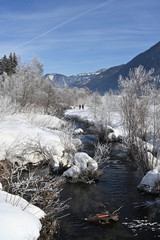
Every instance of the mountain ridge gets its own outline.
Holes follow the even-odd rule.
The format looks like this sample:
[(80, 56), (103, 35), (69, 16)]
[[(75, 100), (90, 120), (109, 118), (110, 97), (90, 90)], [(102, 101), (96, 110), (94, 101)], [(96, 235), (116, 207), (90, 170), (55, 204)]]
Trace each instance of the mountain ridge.
[(45, 77), (50, 80), (62, 87), (68, 86), (69, 87), (86, 87), (92, 91), (97, 91), (103, 94), (111, 89), (114, 90), (118, 90), (118, 80), (120, 75), (124, 78), (128, 76), (130, 69), (133, 69), (141, 64), (147, 71), (154, 67), (154, 76), (160, 75), (160, 41), (145, 51), (139, 54), (132, 59), (127, 63), (116, 66), (111, 67), (107, 69), (104, 68), (92, 73), (83, 73), (75, 75), (70, 76), (68, 77), (62, 74), (56, 74), (58, 73), (50, 74), (46, 74)]

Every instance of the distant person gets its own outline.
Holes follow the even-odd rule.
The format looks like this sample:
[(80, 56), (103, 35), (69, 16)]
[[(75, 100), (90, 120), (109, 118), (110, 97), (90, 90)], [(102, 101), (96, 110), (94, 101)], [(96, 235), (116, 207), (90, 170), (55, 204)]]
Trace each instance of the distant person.
[(81, 104), (79, 104), (79, 109), (81, 109)]
[(84, 109), (84, 104), (82, 104), (82, 109)]

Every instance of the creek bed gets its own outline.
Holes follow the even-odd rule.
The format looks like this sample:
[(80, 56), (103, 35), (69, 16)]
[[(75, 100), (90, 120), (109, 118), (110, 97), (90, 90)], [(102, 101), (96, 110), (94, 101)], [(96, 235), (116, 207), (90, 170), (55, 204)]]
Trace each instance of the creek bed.
[[(65, 183), (63, 187), (63, 191), (61, 195), (61, 199), (64, 200), (71, 197), (69, 204), (70, 206), (66, 213), (70, 212), (70, 215), (60, 220), (60, 230), (56, 238), (58, 240), (103, 240), (111, 240), (137, 239), (141, 240), (145, 239), (150, 240), (160, 238), (160, 207), (155, 204), (154, 205), (155, 197), (145, 194), (144, 194), (137, 190), (137, 186), (140, 182), (142, 178), (142, 173), (124, 158), (117, 158), (112, 151), (112, 156), (109, 160), (107, 166), (99, 180), (96, 184), (87, 185), (82, 183), (73, 184), (69, 183)], [(121, 206), (123, 206), (120, 211), (118, 224), (117, 222), (114, 226), (103, 225), (99, 226), (84, 222), (84, 218), (104, 211), (103, 205), (105, 205), (105, 209), (111, 212), (117, 209)], [(77, 126), (84, 129), (84, 135), (81, 136), (81, 139), (84, 144), (84, 151), (87, 152), (91, 156), (93, 155), (94, 145), (97, 140), (97, 136), (91, 133), (91, 131), (82, 124)], [(154, 204), (147, 204), (152, 202)]]

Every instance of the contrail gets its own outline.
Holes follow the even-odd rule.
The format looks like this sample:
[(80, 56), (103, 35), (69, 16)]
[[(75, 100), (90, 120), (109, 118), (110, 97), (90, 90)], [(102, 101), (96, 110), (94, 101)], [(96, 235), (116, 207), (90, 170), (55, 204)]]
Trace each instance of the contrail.
[(108, 1), (98, 5), (98, 6), (92, 8), (77, 15), (63, 22), (52, 28), (50, 28), (50, 29), (35, 37), (21, 44), (14, 49), (17, 49), (29, 44), (30, 43), (36, 40), (41, 38), (42, 37), (55, 30), (58, 29), (63, 26), (78, 19), (83, 16), (88, 14), (89, 13), (101, 8), (108, 5), (114, 1), (115, 0), (108, 0)]

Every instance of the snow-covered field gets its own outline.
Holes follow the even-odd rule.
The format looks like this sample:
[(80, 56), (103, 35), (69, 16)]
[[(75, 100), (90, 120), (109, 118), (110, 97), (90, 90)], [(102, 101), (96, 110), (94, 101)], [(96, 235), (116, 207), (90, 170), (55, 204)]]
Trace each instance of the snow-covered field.
[[(18, 162), (20, 164), (25, 164), (29, 162), (36, 163), (43, 160), (43, 156), (30, 151), (30, 147), (39, 143), (42, 148), (44, 148), (53, 153), (54, 163), (54, 167), (58, 168), (60, 163), (68, 164), (69, 169), (63, 173), (63, 176), (68, 177), (78, 177), (80, 173), (86, 170), (91, 170), (96, 171), (98, 167), (97, 163), (85, 153), (81, 152), (77, 152), (76, 146), (81, 144), (80, 139), (72, 139), (65, 130), (65, 122), (56, 117), (45, 115), (40, 115), (31, 113), (33, 114), (16, 114), (3, 116), (0, 123), (0, 160), (4, 160), (7, 159), (14, 162)], [(14, 196), (0, 190), (0, 211), (1, 215), (0, 220), (0, 238), (8, 240), (12, 239), (21, 240), (37, 240), (41, 226), (39, 219), (45, 216), (45, 213), (41, 210), (32, 205), (27, 203), (24, 199), (18, 200), (20, 196)], [(71, 117), (75, 117), (93, 124), (97, 127), (102, 123), (101, 119), (95, 118), (89, 108), (85, 107), (85, 109), (74, 108), (66, 111), (64, 115)], [(115, 111), (110, 114), (110, 126), (108, 126), (111, 131), (109, 137), (113, 139), (120, 137), (126, 137), (126, 133), (123, 128), (123, 122), (119, 113)], [(139, 186), (145, 190), (150, 189), (160, 181), (160, 168), (158, 164), (154, 170), (147, 173), (142, 180)], [(73, 153), (69, 160), (70, 162), (66, 158), (65, 151), (68, 146), (73, 150)], [(76, 129), (74, 134), (83, 134), (83, 129)]]
[[(56, 155), (61, 156), (64, 149), (63, 145), (60, 138), (60, 132), (59, 130), (64, 122), (55, 117), (51, 117), (46, 115), (33, 115), (31, 116), (23, 114), (14, 115), (6, 116), (0, 123), (0, 160), (8, 159), (12, 161), (16, 161), (20, 163), (23, 159), (23, 164), (30, 162), (36, 163), (41, 160), (41, 156), (36, 156), (38, 155), (32, 153), (23, 148), (27, 148), (27, 144), (32, 144), (40, 142), (41, 146), (45, 146), (49, 149), (54, 147), (55, 153)], [(50, 128), (54, 129), (56, 130), (51, 130)]]

